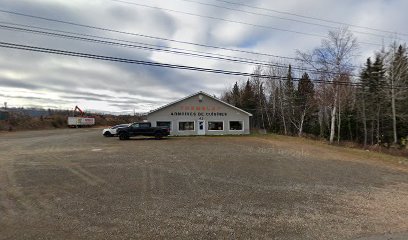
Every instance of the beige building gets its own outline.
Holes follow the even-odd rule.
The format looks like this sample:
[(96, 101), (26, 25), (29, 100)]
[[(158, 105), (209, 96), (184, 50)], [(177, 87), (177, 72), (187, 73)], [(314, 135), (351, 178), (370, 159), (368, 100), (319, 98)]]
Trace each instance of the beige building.
[(250, 134), (249, 123), (249, 117), (253, 115), (206, 93), (200, 91), (200, 92), (191, 95), (156, 109), (148, 113), (147, 119), (153, 126), (164, 127), (169, 127), (172, 135), (218, 135), (241, 134)]

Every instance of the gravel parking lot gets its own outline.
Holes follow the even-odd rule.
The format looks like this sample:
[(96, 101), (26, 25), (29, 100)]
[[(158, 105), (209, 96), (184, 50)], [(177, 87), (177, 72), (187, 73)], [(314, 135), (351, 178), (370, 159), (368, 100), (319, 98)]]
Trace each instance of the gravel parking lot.
[(145, 139), (135, 139), (127, 141), (101, 137), (101, 129), (64, 129), (0, 134), (0, 239), (123, 239), (192, 238), (205, 239), (224, 238), (312, 239), (408, 239), (408, 171), (406, 165), (400, 163), (404, 160), (358, 150), (350, 150), (301, 139), (275, 136), (176, 137), (161, 140)]

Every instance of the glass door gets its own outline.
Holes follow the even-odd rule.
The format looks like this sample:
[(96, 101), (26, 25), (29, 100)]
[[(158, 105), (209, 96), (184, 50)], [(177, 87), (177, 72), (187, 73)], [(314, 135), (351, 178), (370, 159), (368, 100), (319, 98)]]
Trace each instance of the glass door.
[(205, 121), (203, 120), (198, 120), (198, 127), (197, 134), (200, 135), (205, 135)]

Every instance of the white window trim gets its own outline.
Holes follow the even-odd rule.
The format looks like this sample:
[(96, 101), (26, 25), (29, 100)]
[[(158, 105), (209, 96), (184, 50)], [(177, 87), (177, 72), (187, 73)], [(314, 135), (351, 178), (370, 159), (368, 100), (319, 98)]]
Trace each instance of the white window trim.
[[(237, 132), (243, 132), (245, 128), (244, 127), (244, 121), (242, 120), (229, 120), (228, 123), (228, 131)], [(242, 122), (242, 130), (231, 130), (230, 126), (230, 122), (233, 122), (231, 121)]]
[(173, 129), (173, 121), (169, 120), (157, 120), (156, 123), (156, 127), (158, 127), (157, 122), (170, 122), (170, 130), (172, 133)]
[[(222, 120), (211, 120), (213, 121), (208, 120), (206, 126), (207, 124), (207, 131), (219, 132), (224, 131), (225, 131), (225, 122)], [(209, 123), (212, 122), (222, 122), (223, 129), (221, 130), (210, 130), (209, 127)]]
[[(191, 132), (196, 130), (196, 122), (193, 120), (181, 120), (177, 122), (177, 130), (180, 132)], [(179, 123), (181, 122), (193, 122), (193, 130), (180, 130), (180, 126)]]

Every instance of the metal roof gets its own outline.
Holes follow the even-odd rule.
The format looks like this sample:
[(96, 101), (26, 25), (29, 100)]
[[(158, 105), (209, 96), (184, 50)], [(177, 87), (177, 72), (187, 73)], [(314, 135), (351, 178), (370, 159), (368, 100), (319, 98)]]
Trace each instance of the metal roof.
[(152, 113), (168, 107), (175, 104), (192, 97), (197, 95), (201, 94), (213, 99), (226, 105), (234, 109), (242, 112), (248, 115), (249, 116), (253, 116), (252, 114), (241, 109), (232, 105), (206, 93), (202, 91), (198, 91), (200, 92), (195, 93), (178, 100), (165, 105), (151, 111), (146, 115), (148, 115)]

